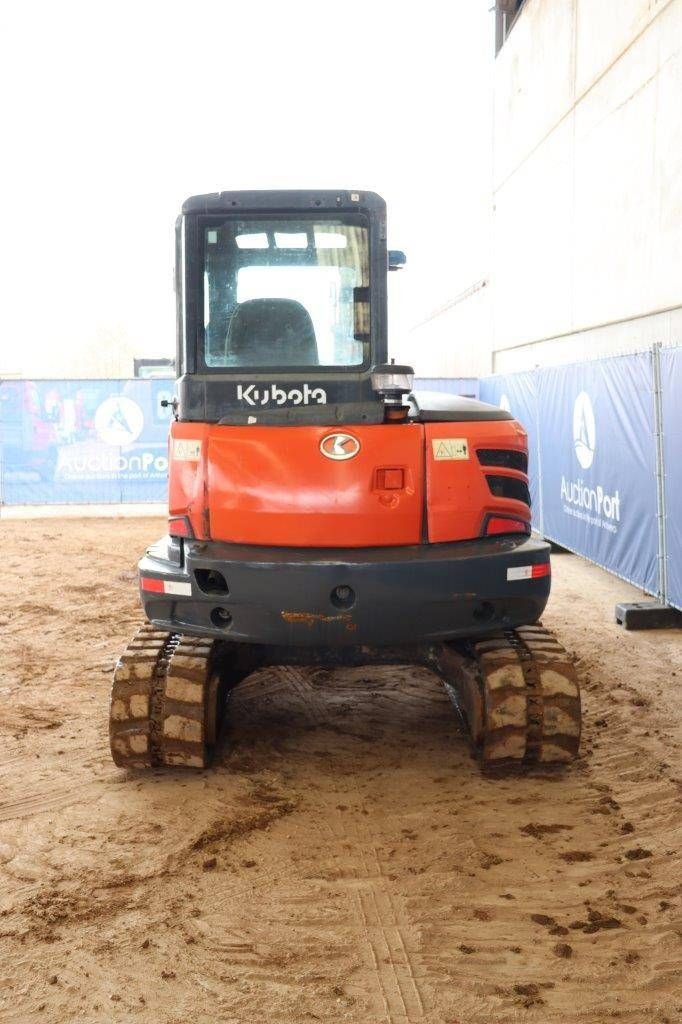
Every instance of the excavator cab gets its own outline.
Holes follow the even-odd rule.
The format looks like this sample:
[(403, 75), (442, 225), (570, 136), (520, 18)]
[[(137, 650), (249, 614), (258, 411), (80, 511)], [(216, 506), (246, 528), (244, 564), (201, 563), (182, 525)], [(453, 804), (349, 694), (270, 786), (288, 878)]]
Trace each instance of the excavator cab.
[(177, 225), (178, 336), (177, 353), (179, 401), (183, 419), (210, 420), (233, 424), (378, 422), (383, 418), (380, 398), (372, 389), (371, 368), (386, 361), (386, 273), (388, 268), (385, 203), (373, 193), (339, 192), (236, 192), (188, 199)]
[(538, 624), (550, 591), (549, 545), (531, 535), (527, 434), (507, 411), (466, 398), (415, 390), (412, 368), (387, 362), (387, 272), (405, 262), (401, 253), (387, 253), (385, 203), (374, 193), (334, 191), (226, 192), (187, 199), (177, 225), (177, 392), (169, 440), (169, 515), (167, 535), (149, 548), (139, 565), (141, 598), (147, 621), (122, 657), (115, 672), (110, 721), (111, 748), (117, 765), (207, 765), (218, 731), (226, 692), (262, 665), (418, 663), (440, 673), (468, 726), (474, 747), (486, 765), (568, 761), (577, 753), (580, 731), (579, 687), (569, 658), (554, 638)]

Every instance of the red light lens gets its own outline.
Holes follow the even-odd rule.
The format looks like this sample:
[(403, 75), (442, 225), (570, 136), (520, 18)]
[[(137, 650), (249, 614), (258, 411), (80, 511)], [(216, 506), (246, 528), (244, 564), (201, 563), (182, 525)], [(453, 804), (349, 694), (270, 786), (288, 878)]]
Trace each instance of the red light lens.
[(140, 586), (142, 590), (159, 593), (164, 593), (164, 581), (160, 579), (156, 579), (147, 577), (140, 577)]
[(377, 485), (378, 489), (387, 490), (399, 490), (404, 488), (404, 472), (402, 468), (381, 468), (377, 470)]
[(530, 529), (529, 524), (522, 520), (503, 517), (491, 517), (488, 521), (486, 527), (486, 535), (496, 535), (514, 533), (530, 534)]
[(193, 537), (192, 529), (188, 517), (184, 516), (180, 517), (169, 518), (168, 523), (168, 531), (171, 536), (189, 538)]
[(532, 568), (531, 578), (542, 578), (551, 574), (551, 567), (549, 562), (543, 563), (533, 565)]

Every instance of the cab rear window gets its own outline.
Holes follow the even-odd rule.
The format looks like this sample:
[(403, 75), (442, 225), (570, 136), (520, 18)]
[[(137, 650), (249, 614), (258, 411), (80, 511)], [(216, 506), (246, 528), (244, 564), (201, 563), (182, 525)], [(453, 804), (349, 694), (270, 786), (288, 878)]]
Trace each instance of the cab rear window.
[(361, 366), (365, 363), (369, 338), (369, 265), (368, 228), (355, 217), (352, 222), (340, 218), (322, 222), (315, 219), (229, 219), (205, 228), (203, 242), (203, 352), (206, 368), (234, 368), (342, 366)]

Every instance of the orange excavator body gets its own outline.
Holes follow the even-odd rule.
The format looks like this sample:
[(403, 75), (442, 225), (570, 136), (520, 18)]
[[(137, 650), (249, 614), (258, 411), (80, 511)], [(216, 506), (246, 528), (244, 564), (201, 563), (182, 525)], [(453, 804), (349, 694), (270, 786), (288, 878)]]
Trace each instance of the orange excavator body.
[(386, 203), (372, 192), (223, 192), (188, 199), (178, 220), (176, 279), (178, 299), (177, 396), (169, 440), (169, 530), (140, 563), (141, 595), (147, 616), (157, 629), (273, 648), (376, 646), (481, 635), (538, 619), (549, 594), (549, 547), (532, 538), (526, 433), (507, 411), (459, 396), (415, 389), (412, 368), (388, 363), (387, 272), (402, 265), (404, 255), (386, 248)]
[[(527, 435), (514, 420), (484, 422), (356, 426), (346, 431), (360, 445), (355, 457), (339, 460), (321, 457), (321, 444), (331, 433), (327, 426), (228, 426), (175, 422), (171, 427), (169, 509), (170, 518), (188, 517), (195, 538), (242, 544), (309, 548), (394, 546), (466, 540), (484, 536), (491, 517), (510, 517), (510, 523), (530, 525), (530, 510), (526, 501), (492, 493), (488, 479), (492, 475), (516, 482), (523, 492), (529, 483), (525, 472), (499, 465), (486, 468), (484, 452), (514, 452), (525, 459)], [(187, 451), (196, 452), (198, 458), (187, 459)]]

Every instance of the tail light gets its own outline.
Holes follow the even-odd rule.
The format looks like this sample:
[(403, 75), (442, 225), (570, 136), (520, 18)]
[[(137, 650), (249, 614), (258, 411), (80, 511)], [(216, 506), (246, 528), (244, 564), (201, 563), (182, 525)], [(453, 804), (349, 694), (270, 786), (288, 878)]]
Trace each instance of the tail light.
[(192, 584), (188, 581), (181, 581), (142, 576), (141, 575), (139, 580), (141, 590), (145, 592), (168, 594), (176, 596), (192, 596)]
[(164, 582), (162, 579), (140, 576), (140, 586), (142, 590), (155, 593), (164, 593)]
[(185, 538), (193, 538), (194, 535), (190, 521), (187, 516), (169, 517), (168, 524), (168, 531), (171, 536)]
[(485, 528), (485, 535), (488, 536), (514, 533), (530, 535), (530, 524), (526, 521), (510, 517), (492, 516), (488, 518)]
[(537, 579), (551, 576), (551, 566), (549, 561), (530, 565), (522, 566), (515, 566), (507, 568), (507, 581), (514, 581), (530, 579)]

